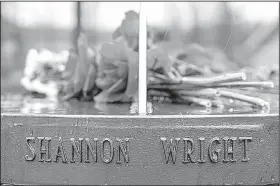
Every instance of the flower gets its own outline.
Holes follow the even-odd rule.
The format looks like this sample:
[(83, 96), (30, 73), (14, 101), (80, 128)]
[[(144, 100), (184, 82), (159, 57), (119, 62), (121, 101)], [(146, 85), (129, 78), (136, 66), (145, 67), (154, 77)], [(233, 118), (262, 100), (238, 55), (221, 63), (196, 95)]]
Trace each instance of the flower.
[(49, 97), (56, 97), (58, 94), (60, 88), (62, 73), (64, 70), (65, 66), (69, 53), (64, 51), (60, 53), (55, 53), (50, 51), (46, 49), (42, 49), (40, 52), (35, 49), (30, 49), (27, 54), (24, 72), (24, 76), (21, 80), (21, 84), (27, 91), (43, 94)]
[(132, 98), (136, 96), (137, 90), (137, 86), (138, 70), (137, 66), (138, 62), (138, 53), (134, 51), (126, 44), (124, 40), (119, 40), (112, 43), (104, 43), (99, 53), (101, 58), (98, 64), (98, 72), (96, 82), (96, 86), (102, 90), (94, 99), (97, 102), (124, 102), (131, 101)]
[(88, 41), (87, 43), (86, 35), (81, 32), (78, 38), (77, 53), (75, 51), (71, 50), (68, 62), (66, 66), (66, 70), (64, 74), (64, 78), (67, 79), (63, 87), (63, 91), (65, 94), (64, 99), (66, 100), (70, 99), (74, 97), (78, 98), (82, 98), (86, 100), (91, 100), (97, 91), (96, 90), (95, 81), (97, 73), (96, 70), (96, 52), (88, 46)]

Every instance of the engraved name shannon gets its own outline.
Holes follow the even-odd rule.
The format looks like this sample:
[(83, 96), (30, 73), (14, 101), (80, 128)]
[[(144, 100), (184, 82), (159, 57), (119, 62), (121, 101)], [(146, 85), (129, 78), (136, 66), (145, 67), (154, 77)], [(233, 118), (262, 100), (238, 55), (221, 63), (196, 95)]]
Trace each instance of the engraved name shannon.
[[(168, 141), (166, 137), (161, 137), (160, 139), (162, 146), (163, 150), (163, 154), (166, 164), (170, 162), (175, 164), (178, 154), (178, 152), (182, 152), (182, 151), (179, 147), (183, 148), (183, 158), (182, 163), (205, 163), (208, 158), (210, 162), (216, 163), (220, 161), (225, 162), (234, 162), (238, 161), (236, 158), (237, 153), (236, 149), (238, 147), (242, 149), (238, 154), (241, 158), (241, 162), (245, 162), (249, 161), (248, 148), (248, 143), (252, 141), (252, 137), (222, 137), (224, 138), (215, 137), (211, 138), (208, 142), (204, 137), (199, 137), (198, 139), (186, 138), (182, 138), (169, 139)], [(182, 144), (179, 146), (180, 142)]]
[(89, 163), (91, 162), (96, 163), (101, 161), (107, 164), (113, 162), (113, 159), (116, 159), (115, 163), (119, 164), (123, 162), (128, 164), (129, 160), (129, 145), (130, 139), (128, 138), (123, 139), (117, 138), (114, 141), (108, 138), (101, 139), (95, 138), (91, 139), (87, 138), (82, 138), (74, 139), (76, 138), (71, 138), (67, 140), (63, 140), (60, 136), (54, 145), (51, 137), (26, 137), (26, 144), (28, 148), (28, 152), (25, 156), (25, 161), (33, 161), (37, 158), (39, 162), (58, 162), (60, 161), (64, 163)]

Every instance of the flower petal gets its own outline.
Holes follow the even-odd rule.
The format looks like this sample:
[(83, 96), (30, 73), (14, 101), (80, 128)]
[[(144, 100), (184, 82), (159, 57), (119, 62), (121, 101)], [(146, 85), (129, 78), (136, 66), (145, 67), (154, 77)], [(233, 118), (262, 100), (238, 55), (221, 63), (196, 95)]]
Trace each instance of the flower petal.
[(103, 90), (105, 90), (109, 88), (118, 81), (117, 80), (117, 79), (109, 77), (110, 76), (106, 76), (102, 78), (98, 78), (97, 77), (96, 82), (97, 87)]

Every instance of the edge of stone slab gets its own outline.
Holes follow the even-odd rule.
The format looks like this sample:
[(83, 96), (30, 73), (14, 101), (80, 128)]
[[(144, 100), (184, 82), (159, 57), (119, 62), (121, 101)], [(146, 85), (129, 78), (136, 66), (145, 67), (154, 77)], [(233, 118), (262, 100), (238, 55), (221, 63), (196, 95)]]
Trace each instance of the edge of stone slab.
[(30, 114), (10, 113), (1, 113), (1, 118), (5, 116), (10, 116), (33, 117), (44, 117), (63, 118), (117, 118), (132, 118), (130, 119), (137, 118), (143, 118), (147, 119), (152, 118), (150, 119), (157, 118), (221, 118), (230, 117), (234, 118), (243, 117), (279, 117), (279, 114), (239, 114), (213, 115), (73, 115), (53, 114)]

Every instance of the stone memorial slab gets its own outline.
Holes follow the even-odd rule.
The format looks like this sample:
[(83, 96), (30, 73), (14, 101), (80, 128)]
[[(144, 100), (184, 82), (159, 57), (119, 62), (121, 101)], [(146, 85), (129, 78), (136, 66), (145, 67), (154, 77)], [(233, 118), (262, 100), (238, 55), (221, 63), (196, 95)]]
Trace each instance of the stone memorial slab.
[(268, 111), (257, 109), (230, 106), (221, 110), (215, 109), (209, 110), (183, 105), (163, 103), (151, 103), (151, 113), (142, 117), (133, 112), (133, 104), (95, 104), (91, 102), (52, 102), (42, 99), (29, 98), (13, 95), (1, 95), (1, 182), (13, 184), (80, 184), (84, 185), (101, 184), (165, 184), (204, 185), (265, 185), (279, 183), (279, 95), (273, 94), (263, 95), (270, 99), (271, 107)]

